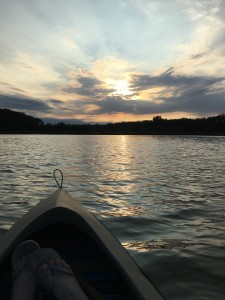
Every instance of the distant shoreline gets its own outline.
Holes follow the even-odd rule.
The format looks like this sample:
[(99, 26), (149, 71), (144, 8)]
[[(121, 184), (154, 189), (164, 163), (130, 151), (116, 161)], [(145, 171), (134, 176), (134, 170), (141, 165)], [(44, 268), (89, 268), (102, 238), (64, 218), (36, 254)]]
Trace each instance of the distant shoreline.
[(134, 135), (138, 136), (138, 135), (142, 136), (143, 135), (149, 135), (156, 136), (154, 135), (167, 136), (216, 136), (225, 136), (225, 131), (224, 133), (218, 132), (187, 132), (177, 132), (179, 133), (171, 132), (163, 132), (165, 133), (160, 132), (142, 133), (129, 133), (125, 132), (115, 133), (108, 133), (110, 132), (100, 133), (97, 132), (93, 133), (84, 133), (63, 132), (48, 132), (42, 131), (44, 132), (39, 132), (33, 131), (35, 132), (27, 131), (9, 131), (11, 132), (5, 131), (0, 131), (0, 135), (113, 135)]
[(153, 120), (122, 122), (118, 123), (98, 124), (67, 124), (60, 122), (54, 125), (45, 123), (40, 119), (29, 116), (24, 113), (12, 111), (8, 109), (0, 109), (0, 134), (27, 134), (62, 135), (204, 135), (225, 136), (225, 114), (221, 114), (216, 116), (205, 118), (187, 119), (189, 118), (173, 119), (164, 119), (160, 116), (155, 116)]

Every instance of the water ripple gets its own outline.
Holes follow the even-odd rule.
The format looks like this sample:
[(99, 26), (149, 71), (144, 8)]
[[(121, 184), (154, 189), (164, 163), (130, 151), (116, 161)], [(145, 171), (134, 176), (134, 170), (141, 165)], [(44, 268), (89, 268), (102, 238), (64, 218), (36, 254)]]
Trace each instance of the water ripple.
[(225, 190), (225, 137), (175, 136), (88, 136), (0, 135), (0, 184), (0, 235), (4, 234), (9, 228), (33, 206), (57, 189), (51, 172), (57, 167), (64, 172), (64, 186), (72, 196), (92, 212), (108, 227), (127, 249), (150, 279), (154, 282), (168, 300), (198, 300), (225, 299), (224, 271), (225, 259), (225, 210), (224, 206)]

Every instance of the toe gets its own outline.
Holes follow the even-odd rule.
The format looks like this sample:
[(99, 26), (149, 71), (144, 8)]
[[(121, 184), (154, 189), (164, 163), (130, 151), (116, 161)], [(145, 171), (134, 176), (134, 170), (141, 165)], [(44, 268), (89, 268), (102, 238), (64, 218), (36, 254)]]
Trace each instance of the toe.
[(41, 277), (46, 277), (48, 274), (50, 270), (49, 269), (48, 265), (47, 264), (43, 264), (39, 269), (39, 273)]
[(69, 266), (71, 265), (65, 264), (65, 266), (68, 270), (72, 272), (72, 268)]
[(65, 261), (61, 259), (59, 261), (61, 267), (65, 266)]
[(55, 259), (55, 261), (54, 262), (56, 267), (60, 267), (61, 265), (61, 263), (59, 259)]

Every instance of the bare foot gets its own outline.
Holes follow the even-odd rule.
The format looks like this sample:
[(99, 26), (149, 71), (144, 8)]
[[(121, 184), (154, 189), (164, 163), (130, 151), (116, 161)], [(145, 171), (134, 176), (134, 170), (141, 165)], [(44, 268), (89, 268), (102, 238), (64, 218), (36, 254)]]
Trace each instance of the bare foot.
[[(49, 278), (52, 278), (52, 292), (55, 297), (59, 300), (87, 300), (89, 299), (85, 294), (74, 276), (71, 275), (64, 272), (62, 270), (69, 271), (73, 272), (72, 271), (69, 265), (65, 263), (65, 261), (61, 259), (53, 259), (55, 260), (51, 260), (48, 264), (43, 264), (39, 269), (39, 275), (44, 282), (49, 282)], [(58, 271), (57, 268), (61, 268)]]
[(14, 267), (14, 277), (11, 295), (11, 300), (30, 300), (35, 299), (37, 290), (37, 287), (33, 280), (32, 280), (30, 275), (26, 266), (26, 258), (25, 256), (23, 257), (17, 261)]

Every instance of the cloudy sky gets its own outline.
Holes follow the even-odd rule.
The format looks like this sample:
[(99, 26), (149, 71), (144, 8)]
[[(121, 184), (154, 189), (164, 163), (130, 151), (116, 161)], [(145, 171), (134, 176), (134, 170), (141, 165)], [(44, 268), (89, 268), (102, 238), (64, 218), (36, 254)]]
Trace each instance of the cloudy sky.
[(0, 108), (7, 108), (19, 111), (44, 119), (76, 120), (78, 122), (113, 122), (150, 119), (157, 114), (166, 118), (197, 117), (216, 115), (225, 112), (225, 0), (52, 0), (0, 0)]

